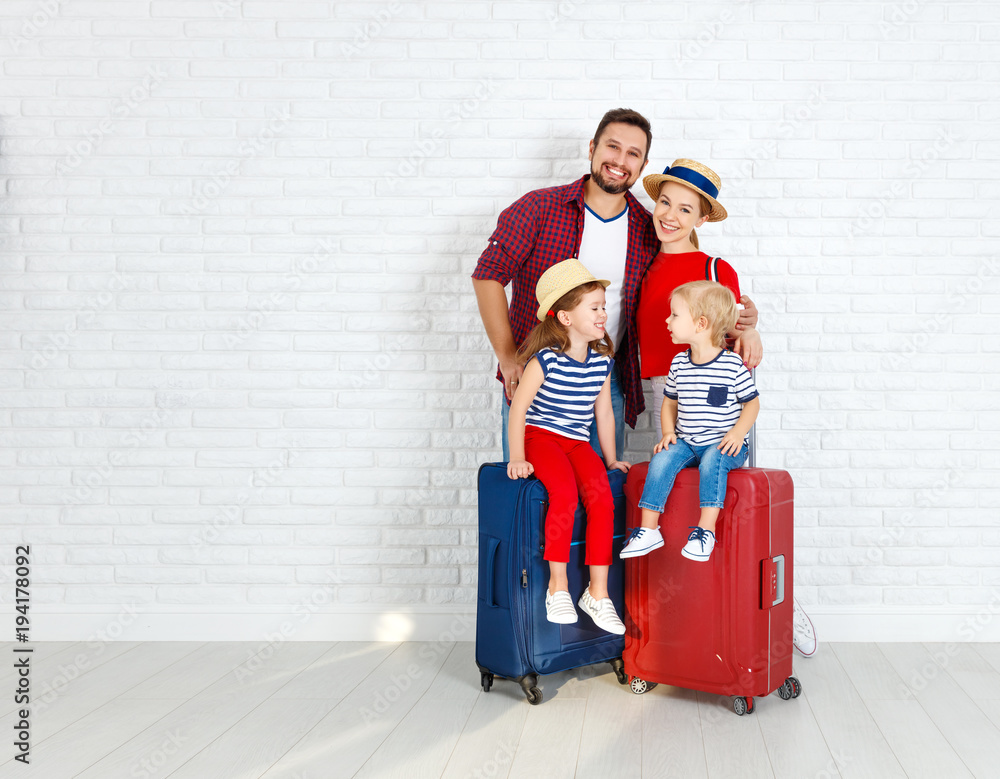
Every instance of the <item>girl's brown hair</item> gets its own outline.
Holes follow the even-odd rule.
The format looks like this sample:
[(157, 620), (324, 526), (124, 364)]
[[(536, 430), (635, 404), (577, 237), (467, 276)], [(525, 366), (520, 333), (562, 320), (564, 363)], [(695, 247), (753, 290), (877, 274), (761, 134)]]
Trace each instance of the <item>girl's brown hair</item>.
[[(558, 352), (564, 352), (571, 346), (567, 328), (554, 316), (546, 316), (529, 334), (517, 352), (516, 359), (519, 364), (524, 364), (535, 354), (541, 350), (549, 347)], [(577, 307), (587, 293), (604, 288), (598, 281), (592, 281), (575, 287), (561, 297), (550, 308), (556, 315), (560, 311), (570, 311)], [(614, 350), (606, 332), (602, 338), (589, 343), (589, 347), (601, 355), (613, 357)]]

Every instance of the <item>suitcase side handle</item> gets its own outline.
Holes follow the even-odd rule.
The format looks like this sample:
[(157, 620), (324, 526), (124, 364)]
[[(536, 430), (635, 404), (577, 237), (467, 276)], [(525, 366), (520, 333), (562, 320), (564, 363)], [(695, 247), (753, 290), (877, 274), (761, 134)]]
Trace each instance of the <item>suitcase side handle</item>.
[(767, 610), (783, 602), (785, 597), (785, 558), (783, 554), (763, 560), (761, 570), (761, 603), (759, 607), (763, 610)]
[(496, 601), (495, 594), (495, 562), (500, 543), (500, 539), (489, 536), (486, 554), (486, 583), (485, 598), (487, 605), (496, 609), (499, 605)]

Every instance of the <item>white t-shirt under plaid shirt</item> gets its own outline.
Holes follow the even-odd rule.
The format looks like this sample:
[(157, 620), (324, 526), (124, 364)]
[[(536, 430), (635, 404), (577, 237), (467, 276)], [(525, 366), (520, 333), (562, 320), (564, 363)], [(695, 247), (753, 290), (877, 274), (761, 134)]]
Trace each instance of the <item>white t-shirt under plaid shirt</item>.
[(664, 390), (664, 396), (678, 401), (676, 433), (679, 438), (696, 447), (719, 443), (739, 419), (743, 405), (759, 395), (751, 375), (739, 356), (728, 350), (723, 350), (716, 358), (705, 364), (692, 363), (690, 349), (677, 355), (672, 361)]

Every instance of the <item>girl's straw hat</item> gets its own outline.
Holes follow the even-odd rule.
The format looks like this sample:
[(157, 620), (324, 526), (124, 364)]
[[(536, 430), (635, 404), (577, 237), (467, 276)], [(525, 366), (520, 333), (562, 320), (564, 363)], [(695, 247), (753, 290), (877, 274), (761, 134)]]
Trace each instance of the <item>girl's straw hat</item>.
[(716, 199), (721, 189), (721, 179), (713, 170), (694, 160), (681, 158), (676, 160), (660, 174), (649, 175), (643, 178), (644, 189), (654, 201), (659, 199), (661, 187), (664, 181), (674, 181), (684, 185), (705, 196), (713, 206), (707, 218), (709, 222), (721, 221), (727, 218), (727, 211)]
[(536, 297), (540, 304), (537, 313), (537, 318), (543, 321), (551, 308), (557, 300), (574, 288), (590, 282), (599, 282), (605, 289), (612, 283), (608, 280), (596, 279), (578, 259), (572, 258), (557, 263), (546, 270), (539, 279), (536, 286)]

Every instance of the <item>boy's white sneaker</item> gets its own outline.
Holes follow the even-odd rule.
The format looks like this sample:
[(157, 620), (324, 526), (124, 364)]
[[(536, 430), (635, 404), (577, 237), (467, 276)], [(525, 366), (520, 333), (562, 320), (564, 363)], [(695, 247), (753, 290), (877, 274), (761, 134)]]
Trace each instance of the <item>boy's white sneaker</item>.
[(681, 549), (681, 554), (687, 558), (697, 561), (708, 561), (715, 545), (715, 536), (713, 532), (700, 527), (691, 527), (692, 532), (689, 536), (686, 545)]
[(546, 616), (548, 621), (558, 624), (570, 624), (578, 622), (578, 616), (570, 595), (567, 591), (563, 590), (552, 593), (547, 593), (545, 600)]
[(618, 615), (610, 598), (596, 599), (591, 596), (588, 586), (578, 602), (580, 609), (590, 616), (598, 627), (612, 634), (623, 635), (626, 629)]
[(620, 558), (624, 559), (632, 557), (642, 556), (664, 545), (664, 541), (658, 526), (654, 528), (634, 528), (627, 543), (620, 553)]

